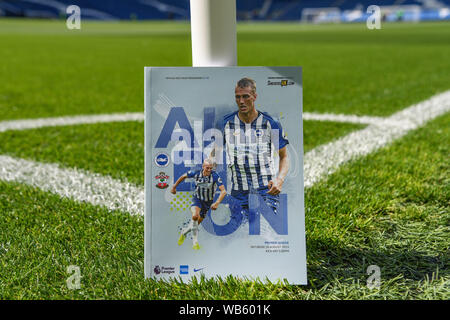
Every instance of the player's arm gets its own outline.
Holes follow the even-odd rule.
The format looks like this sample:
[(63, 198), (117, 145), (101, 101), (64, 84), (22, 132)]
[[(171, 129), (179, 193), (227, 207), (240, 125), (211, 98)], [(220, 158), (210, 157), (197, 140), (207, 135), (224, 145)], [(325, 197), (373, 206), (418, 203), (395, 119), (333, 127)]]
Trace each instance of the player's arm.
[(290, 164), (289, 156), (288, 155), (287, 150), (287, 146), (286, 146), (279, 150), (279, 159), (280, 157), (279, 164), (279, 170), (277, 178), (281, 179), (284, 183), (284, 180), (289, 170)]
[(269, 186), (268, 184), (269, 189), (268, 194), (275, 195), (281, 193), (282, 187), (286, 176), (289, 170), (290, 163), (287, 151), (287, 146), (285, 146), (279, 150), (279, 169), (278, 176), (269, 182)]
[(222, 202), (227, 193), (225, 188), (224, 185), (220, 185), (222, 186), (219, 186), (220, 194), (216, 202), (211, 205), (211, 209), (214, 210), (216, 210), (221, 202)]
[(182, 182), (188, 177), (187, 173), (184, 174), (178, 178), (174, 185), (172, 186), (171, 191), (172, 194), (176, 194), (176, 189), (178, 185)]

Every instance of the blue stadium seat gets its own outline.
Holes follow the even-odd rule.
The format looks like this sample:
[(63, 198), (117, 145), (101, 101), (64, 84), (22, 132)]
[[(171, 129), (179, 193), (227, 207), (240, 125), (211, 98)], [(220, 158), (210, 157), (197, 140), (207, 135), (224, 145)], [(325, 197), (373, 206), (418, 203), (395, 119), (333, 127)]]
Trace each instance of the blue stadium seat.
[[(0, 14), (11, 16), (57, 18), (65, 15), (65, 7), (74, 4), (80, 6), (82, 17), (93, 19), (119, 19), (123, 20), (134, 19), (142, 20), (153, 19), (189, 19), (190, 15), (189, 9), (190, 5), (190, 0), (0, 0)], [(304, 8), (317, 8), (336, 7), (343, 11), (355, 9), (365, 10), (369, 6), (374, 4), (382, 6), (389, 5), (418, 5), (424, 8), (425, 17), (434, 17), (439, 16), (437, 9), (429, 9), (426, 4), (426, 0), (237, 0), (237, 16), (239, 20), (300, 20)], [(437, 2), (450, 8), (450, 0), (437, 0)]]

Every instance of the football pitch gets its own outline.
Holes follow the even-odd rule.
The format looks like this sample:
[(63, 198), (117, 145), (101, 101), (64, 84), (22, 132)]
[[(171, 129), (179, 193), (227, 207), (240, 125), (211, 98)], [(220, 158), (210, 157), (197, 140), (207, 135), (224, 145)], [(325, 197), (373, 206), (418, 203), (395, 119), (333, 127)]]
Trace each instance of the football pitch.
[[(0, 299), (436, 299), (449, 300), (450, 293), (450, 23), (384, 23), (381, 30), (368, 30), (365, 24), (326, 25), (304, 25), (292, 23), (238, 23), (238, 65), (243, 66), (303, 66), (305, 180), (305, 210), (308, 286), (294, 286), (282, 281), (274, 283), (261, 279), (225, 278), (163, 281), (144, 279), (144, 233), (143, 214), (144, 154), (144, 66), (192, 66), (189, 24), (182, 22), (82, 22), (82, 30), (68, 30), (64, 21), (0, 19), (0, 207)], [(80, 287), (71, 288), (69, 266), (78, 266), (81, 276)], [(373, 288), (368, 266), (379, 267), (379, 286)], [(187, 211), (167, 213), (190, 215)]]

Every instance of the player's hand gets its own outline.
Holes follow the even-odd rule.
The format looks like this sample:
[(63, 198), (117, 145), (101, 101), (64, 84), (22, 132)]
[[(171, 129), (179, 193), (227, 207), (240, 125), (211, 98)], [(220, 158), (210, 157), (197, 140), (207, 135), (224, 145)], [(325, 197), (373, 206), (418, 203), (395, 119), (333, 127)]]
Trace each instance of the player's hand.
[(176, 194), (176, 188), (174, 185), (171, 189), (171, 193), (174, 194)]
[(212, 204), (211, 207), (212, 210), (216, 210), (218, 208), (219, 204), (219, 203), (216, 202)]
[(280, 194), (282, 190), (283, 180), (279, 178), (275, 178), (275, 179), (269, 181), (268, 186), (269, 189), (267, 193), (271, 195), (276, 195)]

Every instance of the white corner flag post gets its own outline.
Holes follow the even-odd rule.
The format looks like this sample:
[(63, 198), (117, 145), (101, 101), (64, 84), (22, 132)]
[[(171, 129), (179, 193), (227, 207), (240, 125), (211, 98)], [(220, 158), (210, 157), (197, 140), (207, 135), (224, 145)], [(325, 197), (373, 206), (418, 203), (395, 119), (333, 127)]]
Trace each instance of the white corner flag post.
[(236, 26), (236, 0), (190, 0), (191, 28), (192, 54), (193, 67), (212, 67), (237, 66)]
[[(192, 55), (193, 67), (224, 67), (237, 65), (236, 24), (236, 0), (190, 0)], [(149, 278), (152, 272), (152, 268), (150, 256), (151, 252), (150, 238), (148, 235), (151, 229), (151, 220), (146, 213), (144, 256), (145, 256), (144, 271), (145, 277)], [(145, 198), (146, 208), (151, 206), (147, 191), (147, 187), (149, 186), (147, 176), (149, 175), (151, 166), (147, 158), (147, 150), (146, 153), (146, 185)], [(149, 126), (146, 125), (146, 131), (145, 136), (147, 142), (148, 136), (147, 132)], [(147, 92), (144, 99), (147, 109)], [(146, 109), (146, 122), (150, 121), (149, 120)], [(146, 151), (148, 145), (146, 141)]]

